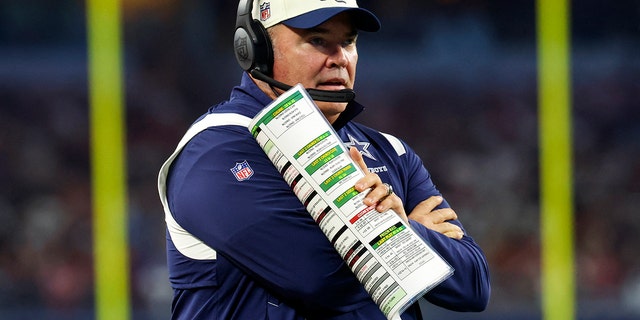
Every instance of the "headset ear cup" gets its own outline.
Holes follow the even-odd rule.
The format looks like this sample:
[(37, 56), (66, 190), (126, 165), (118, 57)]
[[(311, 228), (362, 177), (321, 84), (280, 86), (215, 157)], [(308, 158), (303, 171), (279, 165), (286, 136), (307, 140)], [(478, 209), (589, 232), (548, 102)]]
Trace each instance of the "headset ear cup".
[(254, 50), (254, 64), (256, 69), (269, 76), (272, 76), (272, 70), (274, 61), (272, 43), (269, 35), (266, 29), (260, 22), (256, 20), (251, 20), (252, 30), (254, 30), (256, 38)]
[(236, 23), (236, 30), (234, 36), (234, 50), (236, 59), (241, 67), (246, 71), (250, 72), (256, 69), (267, 75), (272, 75), (273, 57), (273, 51), (270, 39), (267, 31), (259, 21), (252, 19), (250, 9), (253, 4), (243, 4), (241, 1)]
[(239, 64), (244, 71), (249, 71), (255, 67), (254, 65), (255, 57), (254, 43), (246, 29), (242, 27), (236, 29), (234, 36), (234, 50), (236, 59)]

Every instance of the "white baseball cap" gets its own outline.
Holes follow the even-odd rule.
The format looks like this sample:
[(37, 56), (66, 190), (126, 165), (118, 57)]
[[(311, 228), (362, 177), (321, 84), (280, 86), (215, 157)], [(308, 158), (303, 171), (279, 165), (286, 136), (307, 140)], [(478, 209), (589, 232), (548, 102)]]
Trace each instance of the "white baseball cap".
[(374, 32), (380, 30), (380, 21), (373, 13), (363, 8), (359, 8), (356, 0), (259, 0), (257, 6), (254, 6), (252, 13), (253, 18), (261, 22), (265, 28), (281, 23), (294, 28), (307, 29), (315, 27), (323, 23), (332, 17), (342, 12), (349, 11), (352, 15), (355, 27), (360, 30)]

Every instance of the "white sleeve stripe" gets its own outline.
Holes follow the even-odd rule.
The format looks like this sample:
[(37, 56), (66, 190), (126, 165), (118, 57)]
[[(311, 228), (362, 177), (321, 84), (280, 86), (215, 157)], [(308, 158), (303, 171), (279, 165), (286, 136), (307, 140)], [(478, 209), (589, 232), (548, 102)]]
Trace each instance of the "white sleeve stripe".
[(216, 251), (183, 228), (174, 218), (170, 211), (166, 194), (166, 182), (170, 166), (183, 148), (194, 136), (212, 126), (235, 125), (247, 127), (250, 123), (251, 119), (240, 114), (228, 113), (223, 114), (209, 114), (189, 128), (181, 140), (173, 153), (166, 161), (161, 168), (158, 177), (158, 191), (164, 209), (167, 228), (172, 241), (177, 250), (182, 254), (192, 259), (199, 260), (209, 260), (216, 259), (217, 255)]
[(389, 142), (392, 145), (398, 156), (403, 156), (406, 152), (406, 150), (404, 146), (400, 140), (394, 136), (386, 133), (381, 133)]

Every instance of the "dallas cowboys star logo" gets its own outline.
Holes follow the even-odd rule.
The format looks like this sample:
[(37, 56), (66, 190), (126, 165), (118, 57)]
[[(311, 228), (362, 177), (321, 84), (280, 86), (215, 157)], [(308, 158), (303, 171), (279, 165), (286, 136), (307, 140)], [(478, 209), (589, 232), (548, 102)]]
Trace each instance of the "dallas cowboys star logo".
[(354, 137), (349, 134), (348, 133), (349, 141), (350, 142), (345, 142), (345, 143), (348, 148), (353, 147), (351, 146), (356, 147), (362, 156), (366, 157), (375, 161), (377, 161), (377, 160), (371, 153), (368, 149), (371, 143), (367, 142), (360, 142), (354, 138)]

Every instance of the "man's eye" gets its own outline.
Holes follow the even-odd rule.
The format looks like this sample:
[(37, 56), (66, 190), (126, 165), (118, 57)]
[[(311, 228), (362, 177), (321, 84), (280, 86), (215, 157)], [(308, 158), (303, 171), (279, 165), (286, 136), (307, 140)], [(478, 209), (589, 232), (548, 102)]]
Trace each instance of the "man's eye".
[(324, 39), (320, 38), (311, 38), (309, 42), (314, 45), (319, 46), (321, 46), (325, 44), (325, 43)]
[(347, 47), (356, 43), (355, 39), (349, 39), (345, 41), (344, 40), (343, 45), (345, 47)]

